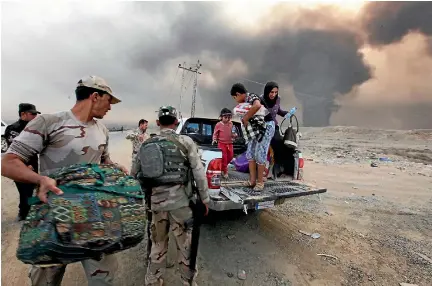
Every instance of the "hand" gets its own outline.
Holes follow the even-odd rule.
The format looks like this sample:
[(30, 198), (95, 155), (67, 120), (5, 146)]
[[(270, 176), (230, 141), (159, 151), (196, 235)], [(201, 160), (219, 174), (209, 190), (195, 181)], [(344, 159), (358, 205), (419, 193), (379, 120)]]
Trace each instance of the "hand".
[(125, 167), (122, 165), (116, 163), (115, 165), (122, 171), (126, 174), (129, 174), (129, 170)]
[(47, 203), (47, 196), (48, 192), (52, 191), (54, 193), (58, 195), (62, 195), (63, 191), (57, 187), (57, 184), (55, 180), (51, 178), (44, 176), (42, 176), (39, 182), (39, 188), (37, 194), (38, 197), (42, 202)]
[(34, 171), (34, 170), (33, 166), (29, 165), (27, 166), (30, 170)]
[(213, 140), (212, 142), (212, 146), (213, 145), (217, 144), (217, 140)]
[(241, 120), (244, 126), (247, 127), (247, 126), (249, 122), (243, 118), (242, 120)]
[(203, 203), (206, 209), (206, 210), (204, 214), (204, 216), (208, 216), (209, 211), (209, 207), (208, 204), (204, 203)]
[(139, 136), (138, 134), (138, 139), (141, 144), (142, 142), (143, 144), (144, 140), (145, 135), (144, 134), (140, 134)]

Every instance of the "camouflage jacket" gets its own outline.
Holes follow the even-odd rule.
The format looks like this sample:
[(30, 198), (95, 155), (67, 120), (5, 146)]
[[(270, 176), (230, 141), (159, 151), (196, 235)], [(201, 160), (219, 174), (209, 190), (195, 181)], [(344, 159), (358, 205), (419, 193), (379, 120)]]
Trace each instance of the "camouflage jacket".
[[(168, 211), (184, 207), (189, 205), (189, 197), (192, 193), (191, 183), (187, 185), (161, 186), (152, 188), (151, 199), (151, 207), (152, 211)], [(187, 155), (201, 199), (205, 203), (209, 203), (210, 199), (208, 194), (207, 185), (207, 181), (204, 168), (199, 155), (197, 146), (189, 136), (178, 135), (178, 141), (185, 146), (188, 151), (189, 151)], [(131, 175), (135, 177), (140, 172), (141, 164), (141, 160), (140, 156), (135, 156), (132, 165)], [(175, 131), (171, 129), (162, 129), (159, 135), (168, 134), (175, 134)]]
[(126, 138), (127, 139), (132, 141), (133, 148), (132, 153), (133, 158), (134, 156), (138, 152), (140, 147), (143, 142), (150, 138), (150, 136), (146, 133), (142, 131), (138, 128), (138, 129), (127, 135)]

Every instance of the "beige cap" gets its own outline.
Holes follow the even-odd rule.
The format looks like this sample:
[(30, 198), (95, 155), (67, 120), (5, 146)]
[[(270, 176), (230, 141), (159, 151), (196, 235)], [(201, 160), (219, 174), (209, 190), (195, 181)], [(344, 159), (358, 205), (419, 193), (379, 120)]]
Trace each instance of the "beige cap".
[(115, 104), (121, 102), (119, 98), (114, 95), (112, 89), (111, 89), (103, 78), (96, 76), (86, 76), (88, 77), (84, 77), (78, 81), (77, 86), (78, 87), (83, 86), (100, 90), (112, 96), (112, 99), (111, 104)]

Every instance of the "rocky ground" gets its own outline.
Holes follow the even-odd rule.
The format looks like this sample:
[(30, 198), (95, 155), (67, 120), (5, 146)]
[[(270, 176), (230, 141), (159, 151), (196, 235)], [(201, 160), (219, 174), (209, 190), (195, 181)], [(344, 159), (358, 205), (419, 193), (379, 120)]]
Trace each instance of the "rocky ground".
[[(402, 283), (410, 283), (422, 286), (432, 285), (432, 130), (404, 131), (373, 130), (350, 127), (330, 127), (326, 128), (307, 128), (302, 131), (301, 147), (305, 158), (305, 180), (329, 189), (327, 193), (315, 196), (291, 199), (276, 208), (246, 215), (235, 211), (218, 214), (202, 227), (200, 244), (198, 285), (332, 285), (398, 285)], [(18, 195), (11, 180), (2, 177), (2, 285), (28, 285), (27, 267), (15, 258), (20, 225), (15, 220)], [(143, 261), (145, 243), (137, 247), (119, 254), (119, 272), (116, 285), (142, 285), (145, 272)], [(125, 165), (129, 165), (130, 144), (121, 138), (113, 141), (112, 157)], [(63, 285), (85, 285), (84, 274), (79, 264), (68, 266)], [(167, 271), (166, 285), (179, 285), (175, 266)], [(170, 244), (169, 261), (175, 261), (175, 248)], [(320, 237), (313, 240), (307, 233), (319, 233)]]

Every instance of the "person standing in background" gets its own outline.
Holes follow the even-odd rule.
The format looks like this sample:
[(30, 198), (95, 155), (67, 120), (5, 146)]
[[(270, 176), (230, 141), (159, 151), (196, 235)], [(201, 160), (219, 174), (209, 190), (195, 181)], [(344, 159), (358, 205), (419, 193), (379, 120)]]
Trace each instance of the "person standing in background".
[[(24, 129), (30, 121), (34, 119), (40, 112), (36, 109), (35, 105), (28, 103), (20, 103), (18, 107), (19, 120), (12, 124), (7, 126), (5, 132), (5, 137), (9, 145), (11, 145), (14, 138), (18, 136)], [(35, 184), (24, 183), (16, 181), (14, 181), (19, 193), (19, 207), (18, 220), (20, 221), (25, 220), (27, 216), (30, 209), (30, 205), (28, 203), (28, 199), (33, 196), (33, 192), (36, 186)], [(38, 171), (38, 156), (34, 156), (27, 162), (27, 167), (37, 173)]]
[(138, 152), (140, 147), (143, 142), (150, 138), (150, 136), (146, 133), (148, 125), (148, 121), (144, 119), (139, 120), (139, 121), (137, 130), (126, 136), (126, 139), (132, 141), (132, 161), (133, 163), (135, 157)]

